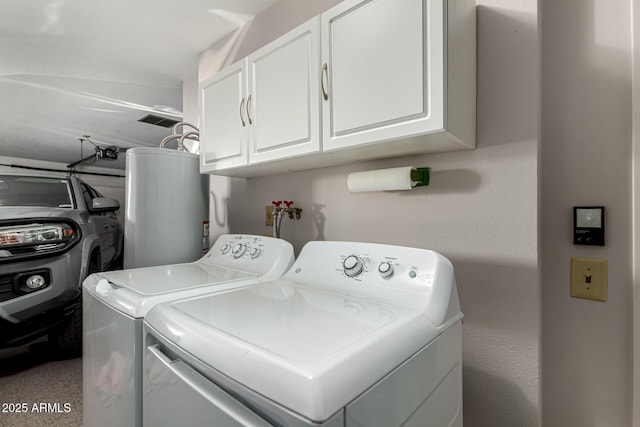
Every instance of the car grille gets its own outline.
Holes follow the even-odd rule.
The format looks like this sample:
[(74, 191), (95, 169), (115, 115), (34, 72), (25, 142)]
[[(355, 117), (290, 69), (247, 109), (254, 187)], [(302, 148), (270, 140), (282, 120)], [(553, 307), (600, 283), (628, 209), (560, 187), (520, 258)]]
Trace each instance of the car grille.
[(13, 279), (15, 275), (13, 274), (11, 275), (4, 275), (0, 276), (0, 302), (15, 298), (20, 295), (14, 291), (13, 286)]

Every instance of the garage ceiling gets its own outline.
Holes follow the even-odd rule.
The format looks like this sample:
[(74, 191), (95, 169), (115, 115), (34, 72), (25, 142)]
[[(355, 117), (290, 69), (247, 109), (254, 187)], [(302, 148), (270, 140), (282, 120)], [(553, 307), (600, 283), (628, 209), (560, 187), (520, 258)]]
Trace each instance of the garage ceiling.
[[(0, 5), (0, 155), (65, 163), (73, 163), (93, 153), (95, 148), (85, 141), (81, 146), (80, 140), (85, 134), (98, 145), (128, 148), (139, 146), (157, 146), (172, 130), (137, 121), (148, 114), (179, 120), (182, 116), (182, 80), (197, 73), (198, 54), (251, 19), (272, 4), (274, 0), (3, 0)], [(115, 161), (99, 160), (93, 166), (124, 169), (124, 156)]]

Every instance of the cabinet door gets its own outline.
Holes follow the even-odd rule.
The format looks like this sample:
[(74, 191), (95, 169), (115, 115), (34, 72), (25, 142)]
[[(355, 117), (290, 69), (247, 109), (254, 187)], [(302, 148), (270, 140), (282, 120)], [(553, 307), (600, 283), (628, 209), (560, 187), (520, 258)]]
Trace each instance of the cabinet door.
[(320, 144), (319, 81), (319, 17), (316, 17), (269, 44), (249, 57), (249, 86), (250, 100), (248, 108), (251, 119), (249, 143), (249, 160), (251, 164), (286, 158), (319, 151)]
[(200, 125), (200, 171), (204, 173), (232, 167), (246, 165), (248, 159), (246, 146), (248, 121), (246, 115), (246, 59), (232, 65), (200, 84), (200, 110), (201, 114)]
[(322, 15), (322, 57), (327, 66), (326, 76), (323, 73), (323, 84), (328, 90), (328, 96), (323, 103), (323, 150), (328, 151), (354, 146), (387, 141), (442, 130), (444, 126), (443, 0), (346, 0)]

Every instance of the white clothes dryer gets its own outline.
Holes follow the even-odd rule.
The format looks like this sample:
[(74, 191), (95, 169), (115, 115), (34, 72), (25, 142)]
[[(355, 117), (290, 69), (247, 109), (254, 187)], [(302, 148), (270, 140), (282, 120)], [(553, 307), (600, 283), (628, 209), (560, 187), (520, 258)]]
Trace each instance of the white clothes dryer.
[(158, 305), (149, 312), (144, 323), (145, 334), (143, 419), (145, 426), (277, 426), (298, 427), (319, 426), (380, 427), (409, 426), (462, 427), (461, 314), (452, 264), (440, 254), (427, 250), (366, 243), (334, 242), (308, 242), (287, 274), (281, 279), (223, 293), (201, 296)]
[(97, 273), (90, 276), (83, 282), (83, 418), (84, 426), (119, 426), (134, 427), (142, 425), (142, 324), (144, 316), (156, 304), (181, 298), (229, 290), (279, 278), (287, 271), (294, 261), (293, 247), (287, 241), (261, 236), (228, 234), (220, 236), (206, 255), (196, 262)]

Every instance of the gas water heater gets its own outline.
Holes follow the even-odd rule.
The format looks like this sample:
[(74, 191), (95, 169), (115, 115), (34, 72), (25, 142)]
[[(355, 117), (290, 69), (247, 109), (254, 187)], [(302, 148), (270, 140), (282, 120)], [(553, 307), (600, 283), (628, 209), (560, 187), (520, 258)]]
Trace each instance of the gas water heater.
[(161, 148), (138, 147), (128, 150), (126, 156), (126, 180), (125, 199), (126, 203), (124, 251), (124, 268), (131, 268), (189, 262), (199, 259), (208, 248), (209, 225), (208, 210), (209, 176), (199, 174), (199, 156), (192, 153)]

